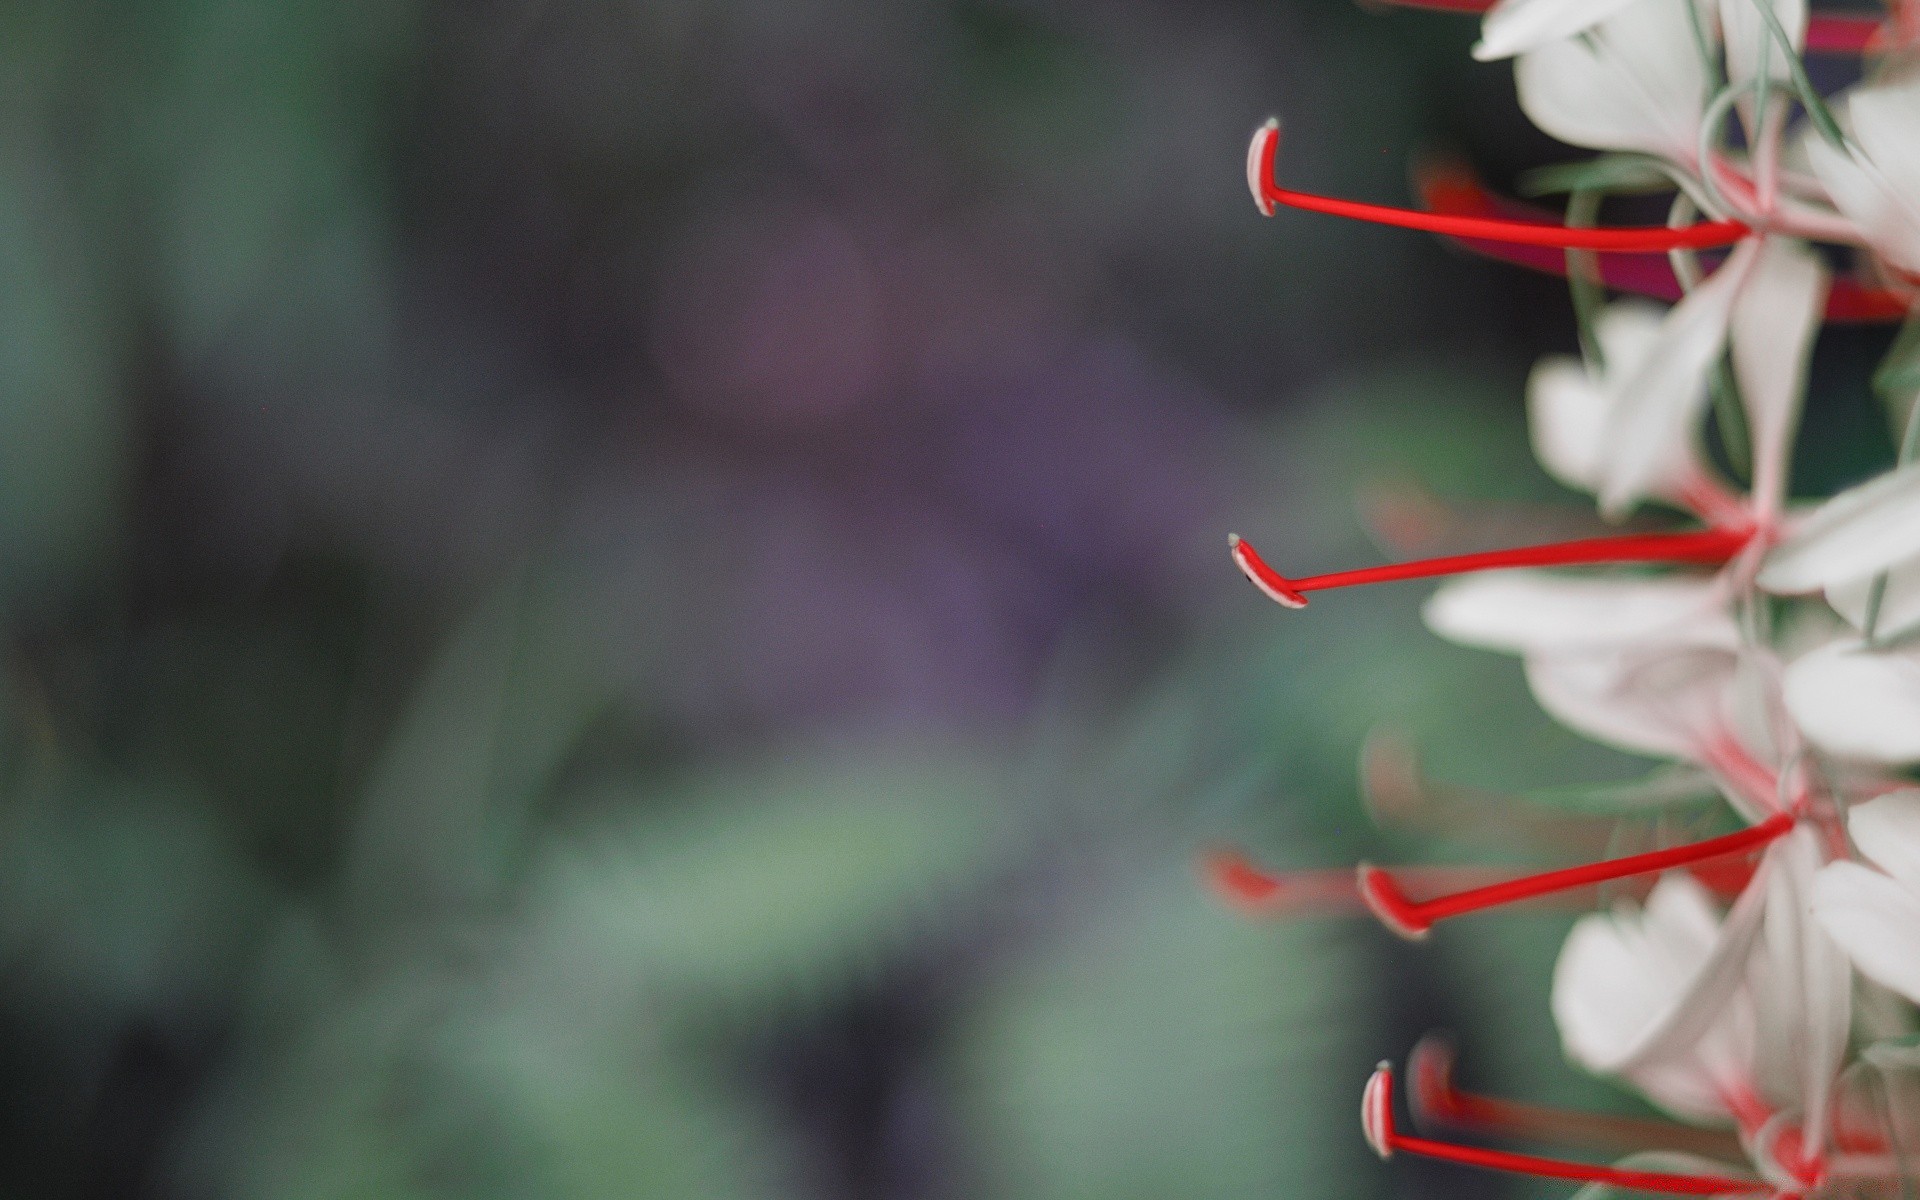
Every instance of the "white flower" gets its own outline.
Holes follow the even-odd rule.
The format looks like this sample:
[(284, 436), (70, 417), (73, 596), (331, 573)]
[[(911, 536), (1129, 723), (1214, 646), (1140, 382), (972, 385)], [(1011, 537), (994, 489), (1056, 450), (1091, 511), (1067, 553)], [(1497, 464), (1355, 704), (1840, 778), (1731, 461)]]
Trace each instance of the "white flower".
[(1920, 789), (1903, 789), (1857, 805), (1849, 812), (1848, 829), (1857, 848), (1878, 870), (1853, 862), (1830, 863), (1819, 872), (1813, 891), (1813, 909), (1820, 923), (1865, 976), (1920, 1004)]
[(1818, 1154), (1850, 1022), (1850, 981), (1845, 958), (1811, 919), (1809, 901), (1820, 859), (1817, 833), (1803, 825), (1769, 848), (1757, 875), (1723, 920), (1705, 889), (1688, 874), (1673, 872), (1662, 878), (1642, 908), (1623, 904), (1575, 923), (1553, 972), (1552, 1009), (1569, 1057), (1597, 1073), (1620, 1076), (1676, 1115), (1695, 1121), (1737, 1123), (1751, 1136), (1782, 1111), (1798, 1114), (1806, 1149)]
[(1660, 880), (1642, 908), (1624, 904), (1577, 921), (1561, 951), (1553, 975), (1551, 1006), (1568, 1057), (1593, 1072), (1624, 1077), (1668, 1111), (1692, 1121), (1730, 1120), (1725, 1098), (1752, 1079), (1756, 1024), (1751, 999), (1740, 986), (1764, 915), (1764, 888), (1748, 888), (1723, 923), (1707, 891), (1689, 874), (1673, 871)]
[(1853, 222), (1862, 238), (1886, 261), (1905, 272), (1920, 272), (1920, 70), (1909, 68), (1855, 87), (1833, 104), (1836, 115), (1851, 137), (1844, 151), (1809, 133), (1802, 146), (1808, 161), (1836, 208)]
[(1619, 516), (1647, 496), (1694, 509), (1709, 519), (1727, 516), (1702, 503), (1715, 487), (1697, 452), (1711, 371), (1729, 342), (1753, 434), (1755, 457), (1754, 517), (1767, 520), (1779, 509), (1806, 366), (1824, 300), (1827, 277), (1816, 256), (1798, 243), (1770, 237), (1744, 242), (1716, 272), (1665, 314), (1641, 301), (1620, 301), (1602, 312), (1595, 331), (1607, 368), (1599, 375), (1572, 358), (1544, 359), (1529, 381), (1529, 416), (1536, 451), (1548, 470), (1570, 486), (1598, 493), (1603, 511)]

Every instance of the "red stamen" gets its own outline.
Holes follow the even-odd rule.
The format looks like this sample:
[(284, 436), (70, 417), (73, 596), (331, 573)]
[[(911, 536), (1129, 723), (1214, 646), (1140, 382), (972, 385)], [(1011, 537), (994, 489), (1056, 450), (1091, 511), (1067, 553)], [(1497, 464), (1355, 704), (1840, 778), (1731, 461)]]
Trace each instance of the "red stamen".
[[(1204, 879), (1222, 902), (1250, 916), (1281, 917), (1308, 914), (1355, 914), (1374, 911), (1352, 869), (1322, 869), (1276, 872), (1257, 866), (1235, 850), (1221, 849), (1202, 855), (1197, 866)], [(1398, 870), (1395, 880), (1418, 894), (1439, 896), (1506, 883), (1512, 878), (1510, 872), (1490, 867), (1414, 867)], [(1738, 895), (1754, 873), (1750, 863), (1706, 863), (1695, 868), (1696, 875), (1707, 889), (1726, 900)], [(1570, 908), (1590, 908), (1592, 897), (1579, 894), (1582, 889), (1568, 888), (1536, 900), (1564, 900)], [(1626, 884), (1627, 895), (1641, 896), (1651, 888)]]
[[(1466, 167), (1449, 162), (1422, 166), (1415, 171), (1415, 186), (1423, 206), (1436, 214), (1544, 222), (1555, 219), (1551, 211), (1501, 197), (1487, 190)], [(1601, 284), (1614, 291), (1639, 295), (1675, 303), (1685, 294), (1665, 254), (1602, 254), (1597, 257)], [(1888, 323), (1903, 320), (1913, 304), (1910, 298), (1890, 289), (1865, 285), (1858, 280), (1842, 276), (1832, 280), (1825, 304), (1825, 321), (1833, 323)], [(1568, 269), (1566, 255), (1552, 248), (1460, 237), (1455, 241), (1474, 253), (1542, 273), (1565, 277)]]
[(1662, 252), (1675, 249), (1702, 249), (1729, 245), (1750, 235), (1750, 227), (1735, 221), (1702, 222), (1677, 229), (1661, 226), (1618, 228), (1574, 228), (1563, 224), (1451, 215), (1376, 205), (1279, 188), (1273, 181), (1279, 136), (1278, 119), (1271, 119), (1257, 131), (1249, 148), (1248, 182), (1261, 213), (1271, 216), (1278, 205), (1456, 237), (1483, 239), (1526, 245), (1623, 252)]
[(1363, 1130), (1371, 1146), (1384, 1160), (1397, 1150), (1476, 1167), (1544, 1178), (1609, 1184), (1617, 1187), (1669, 1194), (1707, 1196), (1768, 1194), (1774, 1189), (1762, 1181), (1714, 1175), (1695, 1175), (1610, 1167), (1447, 1143), (1398, 1133), (1394, 1125), (1392, 1109), (1392, 1068), (1381, 1062), (1367, 1084), (1362, 1101)]
[[(1352, 869), (1324, 869), (1276, 872), (1261, 868), (1233, 849), (1221, 848), (1202, 855), (1198, 866), (1207, 883), (1225, 904), (1251, 914), (1269, 916), (1308, 912), (1362, 912), (1367, 910)], [(1418, 890), (1438, 894), (1463, 887), (1482, 887), (1509, 877), (1507, 873), (1488, 868), (1429, 867), (1408, 869), (1404, 877)]]
[(1304, 592), (1369, 584), (1509, 568), (1640, 563), (1724, 564), (1743, 548), (1752, 536), (1749, 530), (1719, 528), (1690, 533), (1625, 535), (1581, 539), (1516, 548), (1433, 558), (1291, 579), (1273, 570), (1249, 544), (1234, 534), (1229, 537), (1230, 554), (1237, 567), (1267, 596), (1287, 608), (1303, 608), (1308, 604)]
[(1357, 871), (1361, 896), (1391, 930), (1414, 941), (1424, 937), (1434, 923), (1464, 914), (1584, 886), (1662, 871), (1709, 859), (1749, 852), (1787, 833), (1796, 821), (1791, 815), (1779, 812), (1757, 826), (1700, 842), (1537, 874), (1423, 901), (1410, 900), (1390, 873), (1369, 864), (1361, 864)]
[(1418, 1043), (1409, 1059), (1412, 1103), (1421, 1120), (1545, 1141), (1577, 1140), (1586, 1144), (1623, 1151), (1669, 1149), (1716, 1157), (1738, 1157), (1743, 1153), (1739, 1138), (1730, 1132), (1690, 1127), (1673, 1122), (1619, 1116), (1571, 1112), (1474, 1094), (1457, 1088), (1453, 1080), (1454, 1052), (1445, 1038), (1429, 1035)]
[[(1860, 54), (1877, 50), (1882, 22), (1873, 16), (1847, 14), (1813, 14), (1809, 16), (1804, 49), (1813, 53)], [(1399, 7), (1480, 16), (1493, 6), (1493, 0), (1378, 0)]]

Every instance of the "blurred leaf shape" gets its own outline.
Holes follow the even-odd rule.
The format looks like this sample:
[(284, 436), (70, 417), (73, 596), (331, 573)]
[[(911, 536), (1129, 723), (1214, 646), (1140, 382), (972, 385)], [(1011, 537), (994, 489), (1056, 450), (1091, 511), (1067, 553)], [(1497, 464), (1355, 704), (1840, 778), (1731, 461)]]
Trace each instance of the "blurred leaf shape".
[(100, 294), (82, 231), (73, 220), (72, 198), (60, 184), (50, 157), (37, 153), (25, 139), (0, 138), (0, 278), (7, 282), (0, 290), (0, 595), (59, 584), (77, 570), (100, 559), (111, 549), (125, 485), (122, 474), (128, 436), (112, 342), (123, 333)]
[(1223, 910), (1185, 873), (1160, 872), (1133, 881), (1101, 908), (1100, 919), (1052, 936), (993, 986), (957, 1035), (951, 1083), (972, 1143), (984, 1147), (982, 1193), (1029, 1200), (1106, 1200), (1174, 1196), (1208, 1200), (1282, 1196), (1357, 1197), (1383, 1192), (1383, 1173), (1369, 1167), (1355, 1116), (1369, 1048), (1379, 1045), (1380, 1006), (1370, 994), (1371, 964), (1349, 927), (1309, 920), (1277, 924), (1249, 923)]
[(526, 927), (532, 943), (566, 959), (552, 966), (574, 980), (603, 979), (609, 986), (646, 987), (662, 997), (753, 1004), (814, 994), (872, 966), (908, 933), (948, 916), (947, 907), (999, 866), (1012, 820), (1000, 784), (985, 760), (960, 753), (866, 746), (776, 758), (662, 785), (606, 783), (581, 800), (610, 816), (574, 828), (548, 848), (530, 877)]

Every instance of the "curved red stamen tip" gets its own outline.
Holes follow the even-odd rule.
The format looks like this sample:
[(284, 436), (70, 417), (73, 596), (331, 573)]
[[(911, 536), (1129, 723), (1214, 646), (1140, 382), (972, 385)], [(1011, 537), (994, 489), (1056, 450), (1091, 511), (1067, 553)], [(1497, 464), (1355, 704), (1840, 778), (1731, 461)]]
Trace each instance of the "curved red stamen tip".
[(1400, 1134), (1394, 1126), (1392, 1110), (1392, 1071), (1389, 1064), (1381, 1063), (1368, 1081), (1362, 1097), (1362, 1125), (1369, 1145), (1384, 1159), (1399, 1151), (1470, 1166), (1538, 1177), (1611, 1185), (1619, 1188), (1680, 1195), (1714, 1196), (1767, 1194), (1774, 1190), (1763, 1181), (1714, 1175), (1698, 1175), (1617, 1168), (1455, 1144)]
[(1251, 546), (1236, 534), (1229, 534), (1230, 554), (1235, 564), (1252, 583), (1271, 599), (1285, 607), (1296, 609), (1307, 607), (1307, 598), (1296, 590), (1288, 580), (1270, 567)]
[(1454, 215), (1376, 205), (1284, 189), (1274, 183), (1279, 134), (1278, 122), (1271, 120), (1255, 132), (1248, 152), (1248, 180), (1261, 213), (1271, 216), (1276, 205), (1456, 237), (1537, 246), (1619, 252), (1662, 252), (1678, 249), (1703, 249), (1733, 244), (1750, 235), (1750, 227), (1735, 221), (1702, 222), (1677, 229), (1661, 226), (1610, 228), (1577, 228), (1559, 224), (1490, 217)]
[(1393, 1077), (1391, 1065), (1383, 1060), (1378, 1064), (1363, 1090), (1361, 1109), (1363, 1133), (1369, 1145), (1382, 1160), (1390, 1159), (1397, 1136), (1394, 1126), (1392, 1109)]
[(1304, 592), (1370, 584), (1511, 568), (1638, 563), (1669, 563), (1719, 566), (1732, 558), (1754, 535), (1751, 529), (1719, 528), (1690, 533), (1620, 535), (1425, 559), (1291, 579), (1273, 570), (1246, 541), (1230, 534), (1230, 551), (1237, 566), (1268, 597), (1291, 609), (1308, 605)]
[(1422, 1119), (1460, 1124), (1469, 1114), (1452, 1080), (1456, 1053), (1450, 1040), (1438, 1034), (1428, 1034), (1417, 1043), (1408, 1059), (1412, 1101), (1415, 1113)]
[(1358, 891), (1365, 904), (1387, 928), (1402, 938), (1413, 941), (1425, 940), (1433, 922), (1422, 914), (1422, 905), (1409, 899), (1389, 873), (1368, 863), (1358, 864), (1356, 874)]
[(1215, 892), (1225, 901), (1237, 907), (1261, 907), (1273, 902), (1283, 893), (1284, 885), (1280, 878), (1256, 867), (1244, 857), (1231, 850), (1221, 849), (1212, 851), (1203, 856), (1201, 863), (1202, 873)]
[(1271, 117), (1257, 130), (1249, 146), (1247, 160), (1247, 182), (1257, 207), (1263, 216), (1271, 217), (1274, 213), (1274, 205), (1266, 193), (1266, 181), (1271, 178), (1280, 136), (1280, 123), (1277, 117)]
[(1668, 870), (1715, 858), (1747, 853), (1775, 840), (1793, 828), (1795, 821), (1789, 813), (1777, 813), (1754, 827), (1704, 841), (1522, 877), (1422, 901), (1410, 901), (1387, 872), (1363, 863), (1359, 870), (1358, 886), (1363, 899), (1390, 929), (1406, 938), (1423, 938), (1434, 923), (1452, 917), (1600, 883)]

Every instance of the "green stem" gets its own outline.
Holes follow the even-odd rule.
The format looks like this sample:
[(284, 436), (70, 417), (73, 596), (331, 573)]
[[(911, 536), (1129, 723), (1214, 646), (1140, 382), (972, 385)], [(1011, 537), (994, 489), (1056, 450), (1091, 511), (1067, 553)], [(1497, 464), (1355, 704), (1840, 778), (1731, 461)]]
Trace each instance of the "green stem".
[[(1566, 253), (1568, 282), (1582, 351), (1594, 372), (1605, 371), (1605, 355), (1597, 335), (1597, 320), (1605, 299), (1597, 257), (1593, 252), (1568, 249)], [(1566, 209), (1566, 222), (1569, 227), (1584, 228), (1596, 225), (1605, 193), (1598, 189), (1581, 188), (1570, 193)]]
[(1810, 79), (1789, 35), (1768, 0), (1753, 0), (1772, 36), (1783, 52), (1792, 81), (1809, 118), (1826, 141), (1837, 149), (1845, 150), (1845, 139), (1832, 113)]

